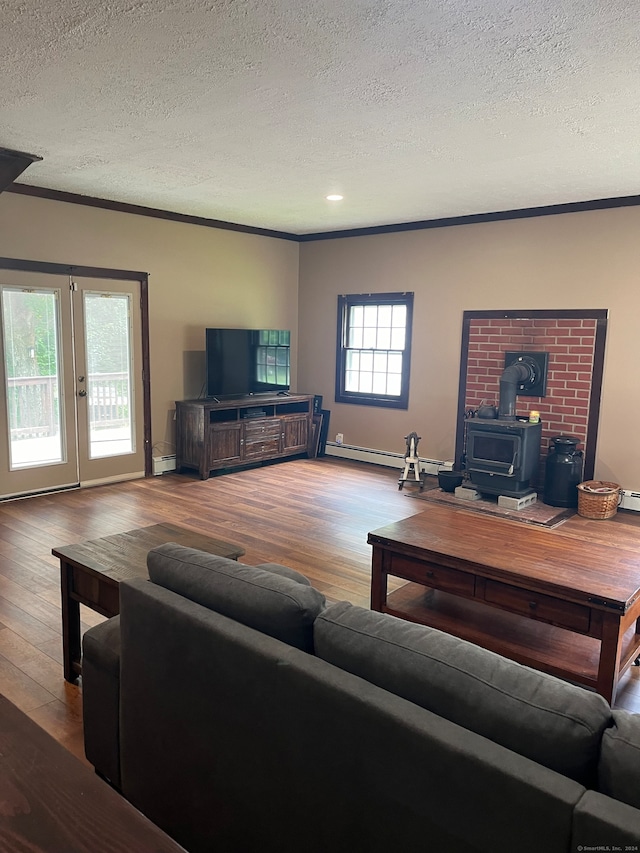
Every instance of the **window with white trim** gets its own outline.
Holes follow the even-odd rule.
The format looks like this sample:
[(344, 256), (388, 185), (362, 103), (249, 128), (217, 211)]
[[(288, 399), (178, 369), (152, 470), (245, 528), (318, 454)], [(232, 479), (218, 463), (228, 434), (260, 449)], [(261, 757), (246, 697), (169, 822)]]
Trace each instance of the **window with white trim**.
[(338, 337), (336, 367), (336, 402), (350, 403), (402, 409), (408, 409), (411, 344), (411, 333), (414, 293), (399, 293), (347, 295), (338, 297)]

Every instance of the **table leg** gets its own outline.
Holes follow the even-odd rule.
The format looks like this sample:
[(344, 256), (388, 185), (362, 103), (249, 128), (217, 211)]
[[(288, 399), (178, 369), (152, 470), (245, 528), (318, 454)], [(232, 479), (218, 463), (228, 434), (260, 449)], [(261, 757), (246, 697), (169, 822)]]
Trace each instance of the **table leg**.
[(386, 603), (387, 593), (387, 573), (383, 570), (384, 555), (384, 551), (374, 545), (373, 547), (371, 589), (371, 609), (382, 613), (383, 607)]
[(81, 651), (80, 610), (79, 602), (71, 597), (71, 588), (73, 567), (62, 558), (60, 562), (61, 584), (62, 634), (63, 640), (63, 656), (64, 678), (71, 683), (76, 683), (80, 669)]
[(603, 615), (602, 637), (596, 689), (609, 703), (613, 704), (616, 694), (618, 682), (623, 634), (621, 623), (621, 616), (614, 613), (608, 612)]

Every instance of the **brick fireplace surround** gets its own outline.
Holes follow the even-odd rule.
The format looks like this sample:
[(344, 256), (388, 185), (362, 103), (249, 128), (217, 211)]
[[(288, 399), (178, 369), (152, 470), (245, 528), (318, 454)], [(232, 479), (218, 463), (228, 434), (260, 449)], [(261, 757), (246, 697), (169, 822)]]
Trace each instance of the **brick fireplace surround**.
[(538, 481), (542, 482), (550, 438), (562, 434), (574, 435), (580, 439), (579, 448), (584, 450), (587, 438), (589, 407), (592, 390), (597, 319), (540, 318), (530, 319), (508, 318), (470, 319), (467, 354), (466, 389), (464, 408), (476, 410), (483, 401), (490, 405), (499, 403), (499, 379), (505, 368), (505, 351), (542, 351), (549, 352), (546, 397), (517, 396), (517, 415), (527, 416), (530, 410), (539, 411), (543, 427), (542, 432), (541, 459)]

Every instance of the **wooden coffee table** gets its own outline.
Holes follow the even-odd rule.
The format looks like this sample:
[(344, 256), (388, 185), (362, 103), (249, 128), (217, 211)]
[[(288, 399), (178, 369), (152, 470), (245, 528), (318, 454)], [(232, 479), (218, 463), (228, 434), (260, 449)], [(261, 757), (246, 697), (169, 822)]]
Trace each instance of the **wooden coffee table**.
[[(533, 667), (593, 688), (612, 703), (620, 675), (638, 655), (640, 648), (640, 551), (629, 548), (604, 544), (516, 522), (477, 515), (433, 504), (428, 511), (371, 532), (367, 540), (373, 545), (371, 608), (434, 627)], [(388, 576), (410, 582), (388, 592)]]
[(126, 850), (141, 853), (184, 853), (183, 848), (171, 839), (21, 711), (4, 697), (0, 696), (0, 849), (4, 851), (28, 851), (32, 853), (51, 853), (58, 850), (67, 853), (121, 853)]
[(162, 523), (94, 540), (52, 549), (52, 554), (60, 559), (64, 674), (66, 680), (73, 683), (81, 673), (81, 646), (80, 603), (108, 618), (119, 614), (119, 582), (124, 579), (148, 576), (146, 561), (149, 550), (165, 543), (172, 542), (235, 560), (246, 552), (242, 548), (175, 525)]

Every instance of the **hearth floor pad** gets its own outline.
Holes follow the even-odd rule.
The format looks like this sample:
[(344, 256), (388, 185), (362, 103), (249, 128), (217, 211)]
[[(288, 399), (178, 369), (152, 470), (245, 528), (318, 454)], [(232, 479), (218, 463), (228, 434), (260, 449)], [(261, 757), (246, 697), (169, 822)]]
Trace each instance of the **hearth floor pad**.
[(497, 502), (497, 497), (485, 495), (479, 500), (470, 501), (459, 499), (453, 493), (445, 492), (436, 485), (430, 489), (427, 483), (423, 492), (416, 491), (406, 492), (407, 496), (430, 502), (435, 502), (448, 505), (454, 508), (470, 512), (479, 512), (520, 522), (549, 528), (553, 528), (561, 524), (576, 513), (576, 509), (547, 506), (540, 500), (520, 510), (516, 510), (500, 507)]

